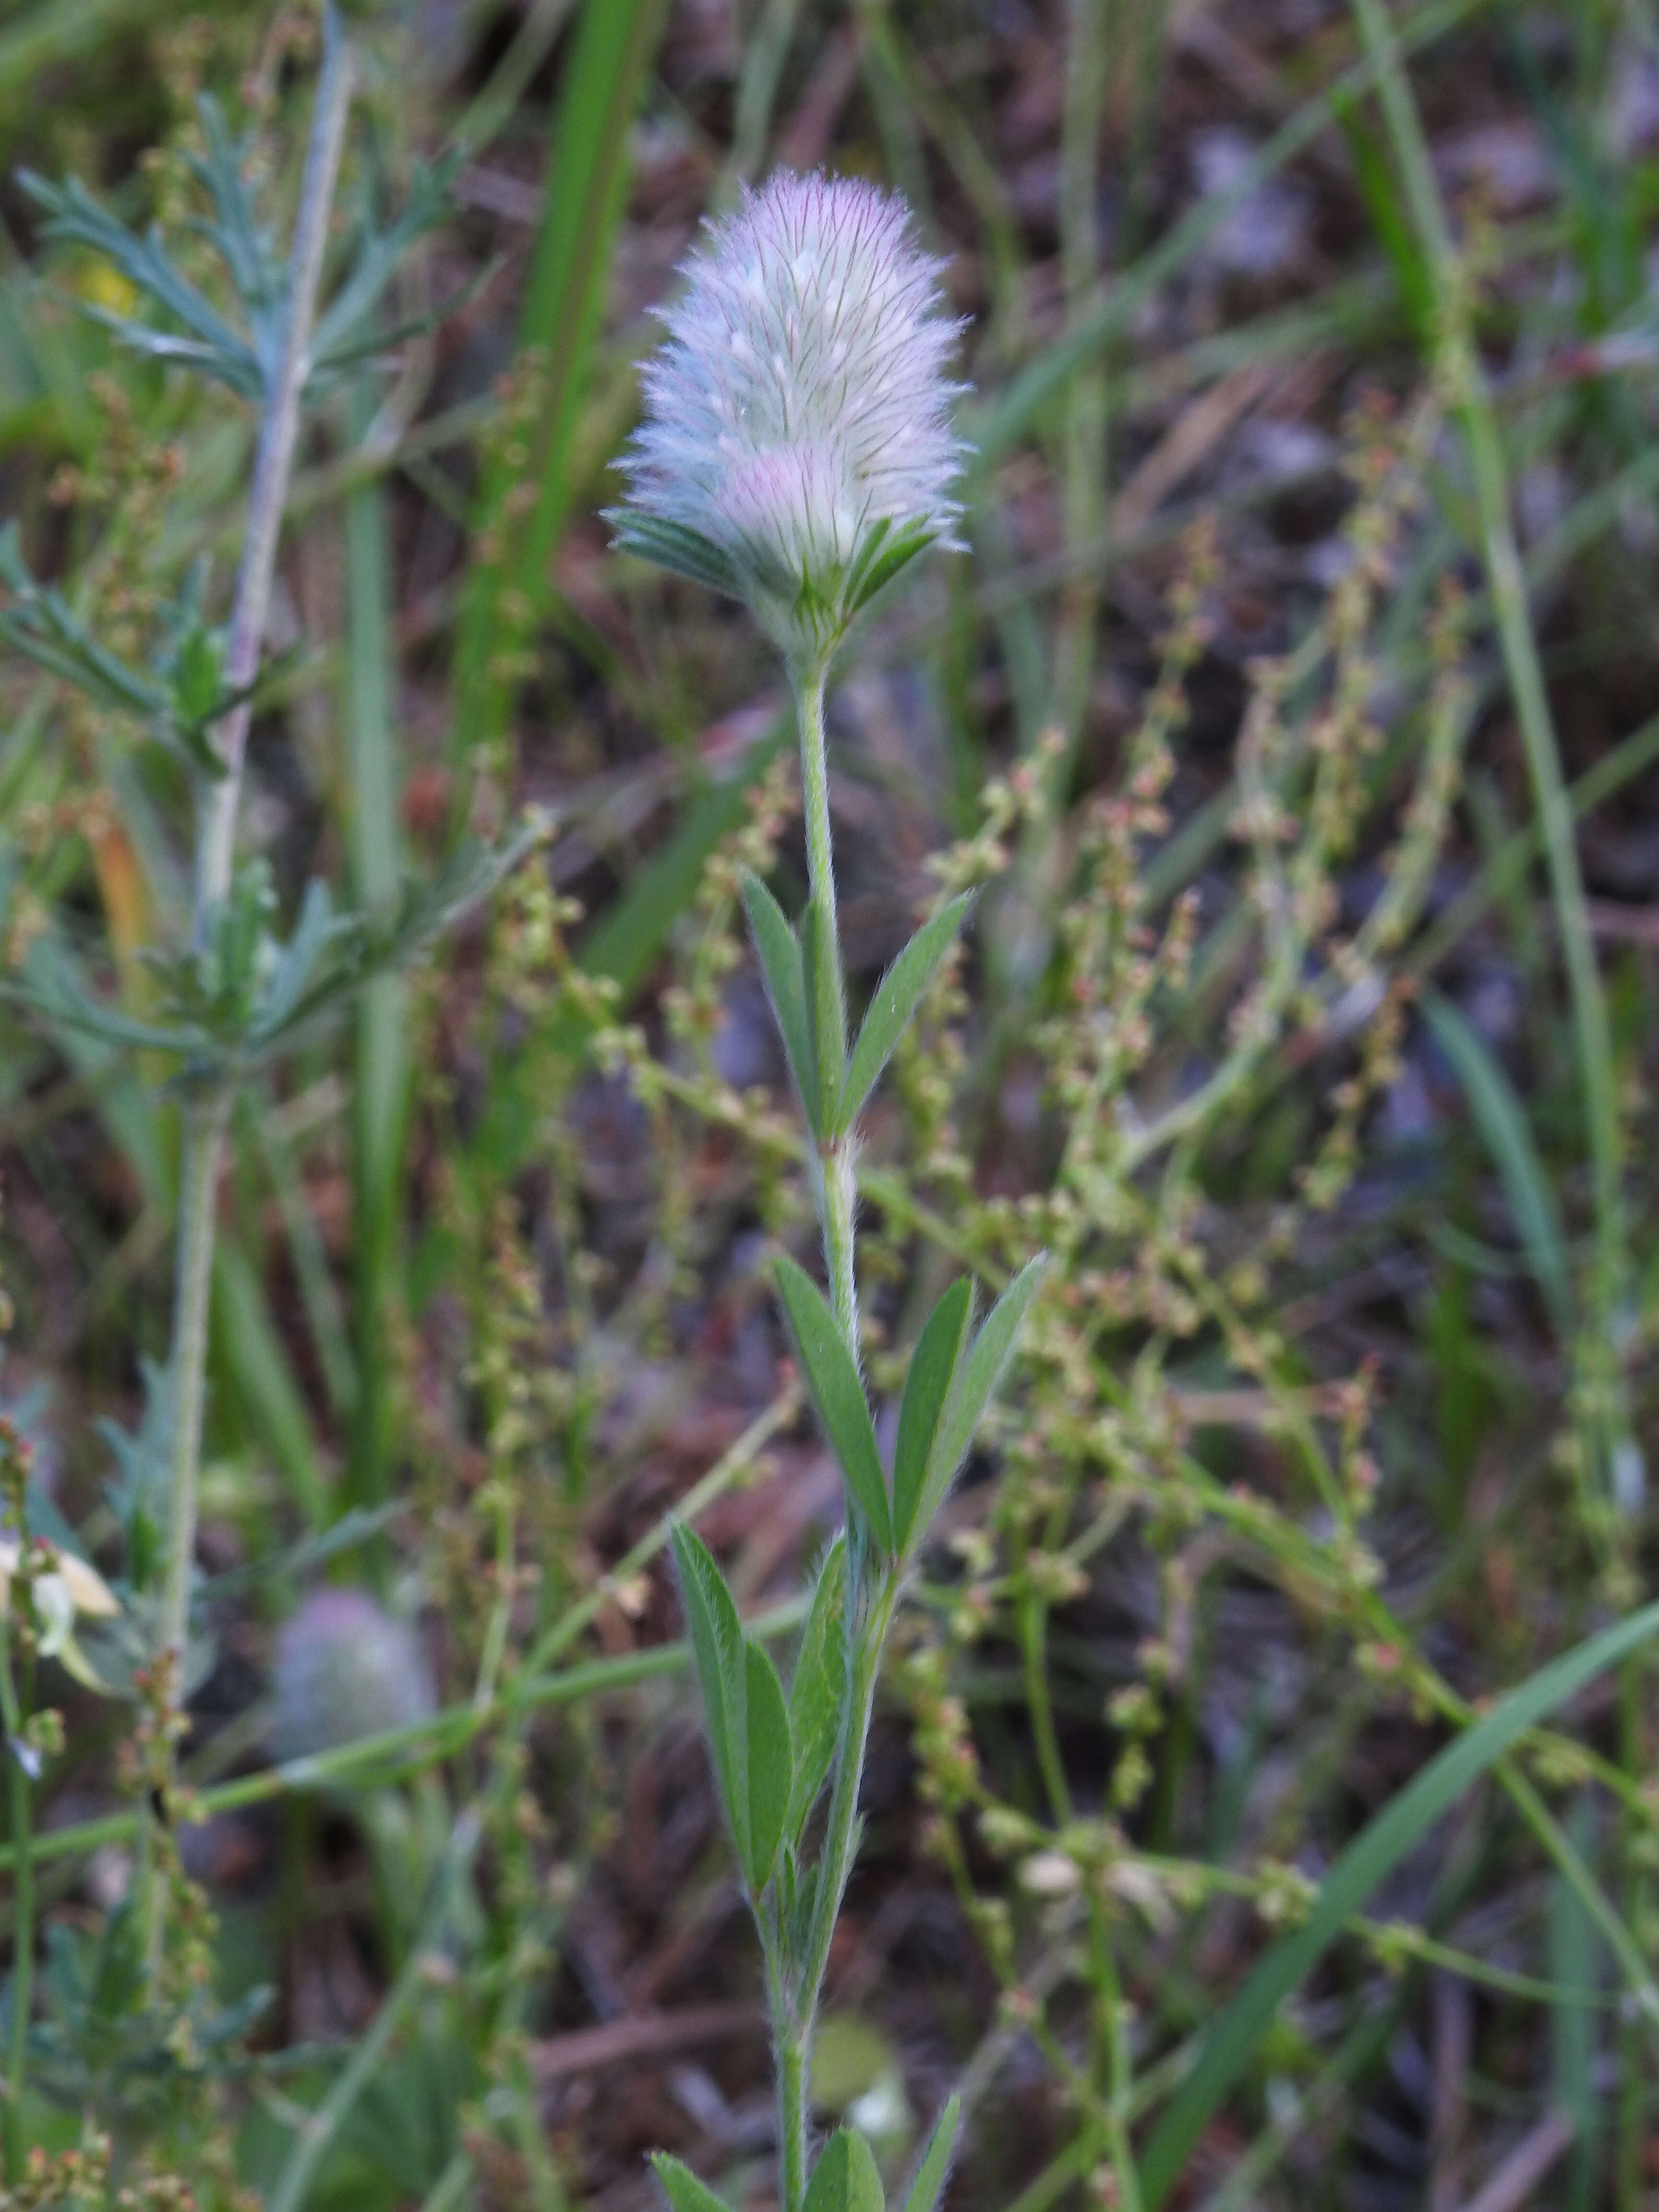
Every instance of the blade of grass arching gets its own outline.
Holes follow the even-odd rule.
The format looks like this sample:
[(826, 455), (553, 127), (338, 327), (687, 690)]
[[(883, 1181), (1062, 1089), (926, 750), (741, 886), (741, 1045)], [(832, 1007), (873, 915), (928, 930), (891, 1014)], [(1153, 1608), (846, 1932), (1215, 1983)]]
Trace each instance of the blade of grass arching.
[(1419, 114), (1402, 67), (1397, 36), (1379, 0), (1352, 0), (1366, 54), (1376, 70), (1378, 94), (1413, 225), (1419, 234), (1434, 287), (1439, 367), (1462, 416), (1478, 511), (1481, 548), (1498, 632), (1533, 790), (1569, 982), (1594, 1187), (1596, 1265), (1584, 1346), (1603, 1364), (1602, 1455), (1608, 1480), (1632, 1460), (1619, 1376), (1608, 1360), (1627, 1273), (1615, 1063), (1610, 1025), (1589, 921), (1567, 793), (1513, 525), (1511, 487), (1500, 430), (1476, 347), (1467, 278), (1445, 210)]
[(572, 11), (575, 0), (538, 0), (526, 11), (513, 40), (451, 132), (450, 143), (475, 156), (489, 145), (515, 111)]
[(1377, 239), (1390, 266), (1414, 337), (1422, 343), (1432, 331), (1433, 286), (1431, 277), (1425, 266), (1420, 244), (1401, 209), (1386, 155), (1353, 103), (1346, 103), (1339, 118), (1363, 201)]
[[(1542, 1668), (1436, 1756), (1342, 1853), (1330, 1870), (1304, 1924), (1271, 1946), (1209, 2034), (1192, 2071), (1153, 2130), (1141, 2160), (1141, 2190), (1147, 2212), (1156, 2212), (1167, 2198), (1215, 2110), (1249, 2065), (1283, 2002), (1305, 1979), (1351, 1916), (1359, 1911), (1376, 1887), (1470, 1786), (1496, 1767), (1517, 1739), (1659, 1632), (1659, 1604), (1655, 1602), (1615, 1624)], [(1652, 2010), (1651, 1981), (1644, 1969), (1638, 2004)], [(1509, 1777), (1513, 1796), (1532, 1795), (1519, 1773)]]
[[(501, 1725), (502, 1718), (585, 1703), (682, 1673), (692, 1663), (690, 1644), (679, 1640), (536, 1675), (520, 1674), (482, 1707), (471, 1696), (427, 1717), (212, 1785), (192, 1795), (189, 1819), (193, 1821), (298, 1793), (381, 1786), (434, 1765)], [(142, 1815), (131, 1808), (59, 1828), (37, 1828), (29, 1840), (29, 1856), (36, 1867), (131, 1838)], [(744, 1622), (749, 1637), (769, 1642), (797, 1633), (805, 1621), (811, 1601), (803, 1594)], [(15, 1863), (15, 1848), (0, 1842), (0, 1875), (9, 1875)]]
[(320, 1228), (309, 1205), (293, 1140), (270, 1110), (268, 1098), (242, 1101), (238, 1115), (239, 1135), (259, 1154), (278, 1206), (306, 1318), (312, 1350), (321, 1370), (331, 1414), (343, 1429), (349, 1427), (356, 1405), (357, 1379), (349, 1321), (333, 1276)]
[[(1561, 2003), (1553, 2008), (1551, 2021), (1553, 2103), (1574, 2125), (1574, 2142), (1559, 2212), (1594, 2212), (1601, 2104), (1595, 2078), (1599, 2023), (1592, 2003)], [(1575, 1890), (1559, 1874), (1551, 1884), (1547, 1931), (1550, 1978), (1564, 1988), (1593, 1998), (1598, 1986), (1601, 1949), (1594, 1926)], [(1574, 1807), (1568, 1830), (1580, 1855), (1588, 1855), (1595, 1845), (1594, 1805), (1587, 1794)]]
[(1559, 1213), (1522, 1108), (1504, 1070), (1459, 1009), (1436, 992), (1425, 994), (1422, 1010), (1432, 1033), (1450, 1061), (1498, 1172), (1534, 1276), (1563, 1342), (1571, 1341), (1573, 1321), (1571, 1286)]
[[(1127, 327), (1144, 303), (1202, 249), (1247, 198), (1328, 126), (1342, 107), (1371, 88), (1382, 74), (1382, 63), (1368, 56), (1345, 70), (1325, 89), (1308, 100), (1264, 143), (1229, 190), (1205, 197), (1055, 340), (1030, 362), (969, 428), (981, 475), (1016, 445), (1079, 368)], [(1395, 39), (1400, 52), (1411, 52), (1443, 37), (1487, 3), (1487, 0), (1436, 0), (1400, 25)]]
[[(586, 0), (556, 112), (551, 166), (520, 336), (520, 354), (533, 353), (538, 363), (539, 404), (526, 454), (494, 453), (487, 467), (479, 516), (490, 557), (477, 560), (463, 597), (456, 650), (456, 744), (467, 751), (497, 742), (507, 726), (513, 694), (512, 666), (544, 605), (548, 566), (568, 508), (568, 459), (590, 359), (605, 301), (613, 234), (621, 213), (633, 116), (665, 14), (665, 0)], [(526, 504), (519, 495), (526, 484), (534, 490)]]
[(690, 802), (667, 843), (633, 875), (628, 888), (600, 916), (583, 938), (578, 957), (585, 973), (616, 982), (625, 1000), (638, 988), (665, 944), (674, 923), (695, 897), (705, 864), (717, 845), (743, 822), (750, 792), (793, 731), (793, 720), (786, 714), (750, 750), (731, 778), (708, 785)]
[[(352, 1113), (353, 1194), (353, 1331), (356, 1343), (356, 1393), (343, 1505), (374, 1506), (388, 1493), (396, 1413), (392, 1348), (397, 1340), (404, 1270), (400, 1263), (401, 1194), (411, 1071), (407, 1037), (407, 988), (402, 977), (388, 975), (373, 978), (362, 993), (356, 1012)], [(348, 797), (351, 870), (356, 902), (368, 914), (384, 914), (396, 903), (400, 883), (400, 771), (395, 726), (392, 594), (385, 490), (376, 483), (359, 485), (345, 500), (345, 713), (350, 781)], [(366, 393), (354, 406), (353, 432), (359, 441), (367, 431), (371, 403)]]

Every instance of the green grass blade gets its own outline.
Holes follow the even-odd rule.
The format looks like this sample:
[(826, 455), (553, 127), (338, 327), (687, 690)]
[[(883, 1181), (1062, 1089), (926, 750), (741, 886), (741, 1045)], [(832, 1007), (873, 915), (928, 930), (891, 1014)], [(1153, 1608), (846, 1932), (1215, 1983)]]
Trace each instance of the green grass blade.
[(633, 877), (627, 890), (599, 917), (582, 939), (579, 956), (585, 972), (616, 981), (625, 1000), (644, 980), (662, 950), (674, 923), (693, 902), (709, 854), (746, 817), (748, 794), (793, 730), (791, 720), (783, 718), (749, 751), (738, 771), (728, 780), (709, 783), (690, 802), (672, 836)]
[(212, 1334), (217, 1360), (228, 1373), (252, 1426), (263, 1439), (311, 1528), (320, 1528), (331, 1517), (330, 1499), (320, 1473), (320, 1455), (309, 1413), (253, 1264), (240, 1246), (222, 1231), (216, 1243), (212, 1282)]
[[(1030, 362), (972, 428), (981, 472), (1016, 445), (1075, 373), (1129, 325), (1146, 302), (1198, 253), (1253, 192), (1313, 142), (1343, 107), (1376, 82), (1384, 64), (1367, 58), (1344, 71), (1324, 92), (1309, 100), (1264, 143), (1229, 190), (1205, 197), (1131, 268), (1121, 274), (1097, 305)], [(1405, 53), (1443, 37), (1477, 10), (1483, 0), (1442, 0), (1402, 21), (1396, 33), (1396, 51)]]
[[(374, 1505), (388, 1495), (395, 1413), (387, 1346), (397, 1340), (396, 1318), (404, 1273), (400, 1258), (404, 1144), (411, 1086), (406, 1030), (407, 988), (402, 977), (386, 974), (364, 988), (356, 1007), (352, 1126), (354, 1319), (358, 1379), (344, 1504)], [(349, 846), (354, 890), (360, 908), (383, 915), (398, 898), (400, 878), (400, 772), (393, 702), (392, 595), (385, 492), (378, 482), (353, 489), (345, 504), (346, 663), (344, 702), (349, 765)], [(368, 395), (355, 409), (357, 434), (367, 428)]]
[(1571, 1337), (1573, 1296), (1559, 1208), (1522, 1107), (1501, 1066), (1460, 1011), (1437, 993), (1424, 995), (1423, 1012), (1435, 1037), (1450, 1061), (1498, 1171), (1531, 1267), (1563, 1340)]
[[(1601, 2100), (1595, 2079), (1599, 2027), (1593, 2008), (1604, 1955), (1592, 1918), (1571, 1884), (1559, 1873), (1552, 1881), (1547, 1923), (1549, 1973), (1553, 1982), (1591, 2002), (1558, 2002), (1550, 2019), (1553, 2105), (1572, 2123), (1575, 2140), (1558, 2212), (1594, 2212)], [(1582, 1858), (1592, 1856), (1595, 1847), (1594, 1805), (1587, 1795), (1573, 1807), (1568, 1826), (1571, 1842)]]
[(1258, 1964), (1206, 2042), (1195, 2066), (1152, 2131), (1139, 2166), (1146, 2212), (1158, 2212), (1181, 2174), (1206, 2124), (1270, 2030), (1280, 2003), (1302, 1983), (1352, 1916), (1358, 1912), (1376, 1887), (1473, 1784), (1486, 1774), (1519, 1738), (1659, 1631), (1659, 1603), (1651, 1604), (1596, 1635), (1540, 1669), (1434, 1758), (1362, 1832), (1335, 1863), (1305, 1923), (1275, 1943)]
[[(586, 0), (556, 111), (552, 165), (524, 312), (520, 345), (542, 356), (541, 400), (526, 468), (496, 456), (487, 473), (480, 520), (501, 540), (498, 557), (475, 568), (464, 599), (457, 647), (456, 744), (467, 751), (500, 734), (511, 708), (511, 681), (501, 672), (503, 657), (523, 644), (527, 627), (545, 607), (550, 561), (569, 507), (571, 449), (611, 264), (611, 244), (622, 209), (632, 119), (665, 14), (665, 0)], [(521, 517), (508, 510), (508, 498), (526, 479), (536, 487), (535, 501)]]

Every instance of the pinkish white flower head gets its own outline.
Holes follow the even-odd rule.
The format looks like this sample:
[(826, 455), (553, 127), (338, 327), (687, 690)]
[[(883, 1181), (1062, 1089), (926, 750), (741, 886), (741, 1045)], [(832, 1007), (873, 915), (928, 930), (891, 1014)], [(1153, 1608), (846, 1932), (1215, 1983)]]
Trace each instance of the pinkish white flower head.
[(643, 371), (646, 419), (623, 459), (629, 502), (611, 514), (620, 546), (744, 600), (769, 635), (795, 660), (822, 661), (866, 600), (929, 543), (953, 546), (960, 509), (951, 493), (965, 452), (951, 423), (951, 404), (963, 389), (945, 374), (961, 326), (941, 313), (940, 264), (917, 247), (904, 202), (864, 182), (778, 173), (734, 215), (710, 222), (707, 244), (687, 263), (684, 294), (664, 315), (670, 338)]

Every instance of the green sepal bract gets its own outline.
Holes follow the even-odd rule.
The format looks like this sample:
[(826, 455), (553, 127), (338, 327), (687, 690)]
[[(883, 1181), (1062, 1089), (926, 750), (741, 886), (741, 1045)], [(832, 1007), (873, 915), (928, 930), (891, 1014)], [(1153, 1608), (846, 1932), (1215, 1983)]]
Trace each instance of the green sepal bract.
[(884, 2195), (875, 2159), (866, 2139), (855, 2130), (843, 2126), (825, 2142), (811, 2176), (805, 2201), (805, 2212), (884, 2212)]
[(926, 1530), (967, 1455), (976, 1428), (1011, 1357), (1017, 1334), (1048, 1267), (1048, 1255), (1041, 1253), (1021, 1271), (990, 1311), (970, 1346), (957, 1361), (955, 1373), (934, 1436), (923, 1487), (912, 1524), (914, 1530)]
[(780, 1291), (817, 1407), (843, 1474), (847, 1487), (881, 1550), (890, 1557), (893, 1548), (890, 1505), (864, 1388), (846, 1342), (827, 1301), (799, 1267), (785, 1255), (778, 1261), (777, 1276)]
[(731, 2212), (731, 2208), (683, 2162), (667, 2153), (651, 2153), (651, 2163), (667, 2195), (674, 2212)]
[(902, 1554), (926, 1531), (917, 1526), (917, 1510), (926, 1488), (930, 1456), (951, 1386), (966, 1346), (972, 1320), (972, 1295), (968, 1279), (961, 1277), (942, 1294), (922, 1331), (911, 1359), (901, 1407), (893, 1466), (893, 1513), (895, 1547)]
[(972, 904), (974, 894), (965, 893), (948, 902), (917, 932), (884, 974), (871, 1000), (849, 1060), (833, 1127), (836, 1133), (849, 1127), (865, 1103)]
[(953, 2094), (944, 2106), (932, 2132), (926, 2152), (905, 2203), (904, 2212), (935, 2212), (947, 2175), (959, 2124), (960, 2097)]
[(759, 878), (745, 869), (741, 878), (742, 898), (793, 1077), (813, 1137), (822, 1134), (821, 1100), (813, 1031), (799, 943), (773, 896)]
[(937, 538), (937, 531), (926, 523), (915, 523), (895, 532), (889, 519), (882, 518), (875, 524), (856, 553), (843, 582), (841, 597), (843, 619), (849, 620)]
[(605, 510), (605, 519), (614, 526), (613, 547), (732, 598), (744, 597), (744, 583), (723, 548), (686, 526), (632, 509)]
[(789, 1717), (795, 1770), (785, 1828), (789, 1839), (797, 1842), (828, 1776), (840, 1731), (846, 1684), (845, 1620), (847, 1576), (845, 1534), (837, 1536), (821, 1564), (789, 1692)]

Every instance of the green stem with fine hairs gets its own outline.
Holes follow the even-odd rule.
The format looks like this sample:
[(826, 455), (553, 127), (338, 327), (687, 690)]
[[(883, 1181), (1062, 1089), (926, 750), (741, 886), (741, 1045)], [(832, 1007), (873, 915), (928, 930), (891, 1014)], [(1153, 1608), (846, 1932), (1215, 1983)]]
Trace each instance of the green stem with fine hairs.
[[(823, 709), (828, 655), (793, 671), (799, 730), (803, 805), (817, 957), (805, 983), (814, 1010), (820, 1068), (833, 1070), (833, 1086), (837, 1091), (846, 1050), (846, 1007), (834, 875)], [(820, 1206), (827, 1272), (835, 1313), (857, 1364), (859, 1351), (854, 1249), (856, 1185), (853, 1133), (826, 1133), (819, 1150)]]

